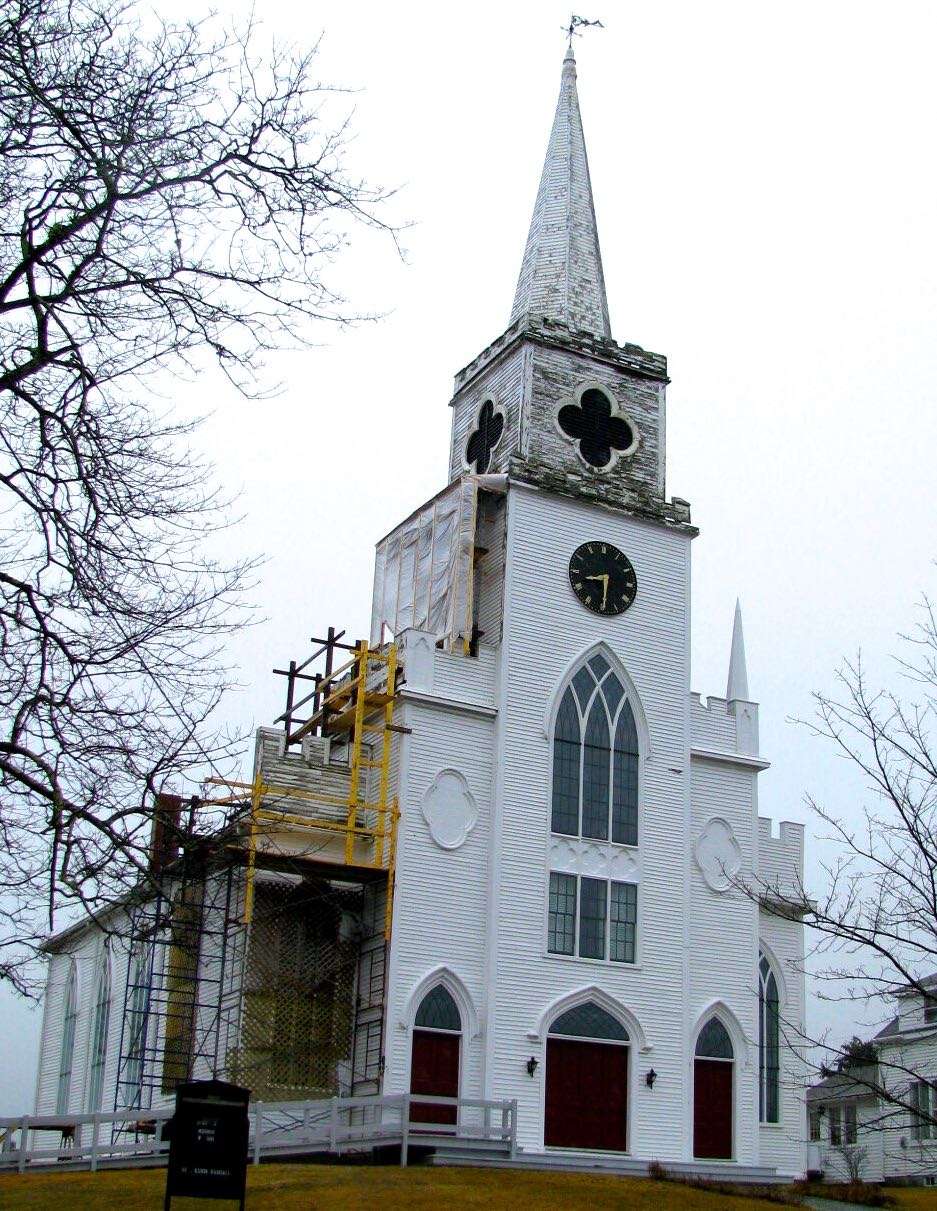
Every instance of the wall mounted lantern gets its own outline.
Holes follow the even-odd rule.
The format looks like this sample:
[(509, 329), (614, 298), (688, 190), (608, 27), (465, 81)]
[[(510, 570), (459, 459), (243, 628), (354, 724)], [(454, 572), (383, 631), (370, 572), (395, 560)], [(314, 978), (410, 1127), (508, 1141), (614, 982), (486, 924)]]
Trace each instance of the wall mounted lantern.
[(646, 1073), (645, 1080), (647, 1087), (652, 1089), (657, 1078), (658, 1073), (652, 1068)]
[(530, 1077), (533, 1077), (538, 1066), (539, 1062), (535, 1056), (531, 1056), (526, 1063), (526, 1069)]

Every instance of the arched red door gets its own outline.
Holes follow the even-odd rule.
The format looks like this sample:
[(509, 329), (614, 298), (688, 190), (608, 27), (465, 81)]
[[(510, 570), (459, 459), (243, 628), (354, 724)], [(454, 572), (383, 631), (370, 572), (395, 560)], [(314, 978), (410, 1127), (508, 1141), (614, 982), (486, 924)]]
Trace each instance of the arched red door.
[(627, 1151), (628, 1073), (629, 1037), (623, 1025), (591, 1001), (559, 1016), (550, 1028), (546, 1053), (544, 1141), (547, 1146), (588, 1150)]
[(694, 1157), (702, 1159), (733, 1159), (734, 1057), (731, 1040), (723, 1023), (714, 1016), (705, 1024), (697, 1039), (694, 1062)]
[[(425, 996), (417, 1011), (412, 1040), (410, 1094), (457, 1098), (459, 1094), (461, 1035), (461, 1017), (455, 1001), (444, 986), (438, 985)], [(439, 1124), (455, 1124), (457, 1120), (457, 1106), (429, 1103), (415, 1103), (411, 1105), (410, 1121)]]

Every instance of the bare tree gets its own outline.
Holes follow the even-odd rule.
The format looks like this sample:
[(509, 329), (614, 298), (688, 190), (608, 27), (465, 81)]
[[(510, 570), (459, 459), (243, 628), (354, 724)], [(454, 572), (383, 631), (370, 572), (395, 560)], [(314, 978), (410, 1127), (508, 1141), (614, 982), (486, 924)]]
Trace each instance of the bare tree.
[[(902, 637), (896, 672), (900, 691), (873, 684), (860, 657), (843, 665), (838, 675), (838, 693), (814, 693), (815, 715), (806, 725), (815, 736), (829, 743), (866, 788), (866, 801), (844, 818), (809, 795), (807, 803), (824, 827), (831, 857), (821, 865), (822, 886), (787, 889), (764, 882), (745, 888), (770, 913), (801, 916), (813, 932), (807, 968), (821, 999), (856, 1004), (879, 1015), (893, 1011), (897, 998), (916, 997), (937, 1012), (937, 799), (937, 618), (932, 601), (924, 598), (915, 630)], [(863, 1130), (913, 1128), (927, 1138), (937, 1131), (937, 1106), (928, 1095), (922, 1102), (917, 1086), (933, 1077), (905, 1047), (854, 1038), (838, 1046), (825, 1038), (801, 1037), (796, 1023), (783, 1024), (789, 1040), (814, 1056), (814, 1074), (832, 1079), (831, 1086), (848, 1084), (851, 1095), (874, 1094), (878, 1107)]]
[(226, 522), (227, 510), (207, 467), (187, 450), (194, 422), (173, 417), (156, 391), (166, 373), (191, 375), (218, 367), (242, 392), (262, 391), (261, 363), (266, 351), (307, 340), (312, 321), (348, 322), (353, 317), (323, 276), (356, 224), (388, 229), (374, 211), (385, 195), (349, 175), (344, 165), (345, 123), (327, 118), (330, 92), (313, 78), (315, 52), (259, 51), (257, 29), (228, 34), (214, 22), (174, 26), (105, 0), (3, 0), (0, 10), (0, 887), (0, 976), (26, 989), (22, 965), (61, 905), (94, 911), (147, 872), (144, 848), (150, 824), (140, 810), (168, 777), (230, 757), (233, 740), (210, 723), (230, 676), (221, 657), (223, 637), (244, 620), (243, 595), (251, 564), (227, 566), (206, 554), (205, 539)]

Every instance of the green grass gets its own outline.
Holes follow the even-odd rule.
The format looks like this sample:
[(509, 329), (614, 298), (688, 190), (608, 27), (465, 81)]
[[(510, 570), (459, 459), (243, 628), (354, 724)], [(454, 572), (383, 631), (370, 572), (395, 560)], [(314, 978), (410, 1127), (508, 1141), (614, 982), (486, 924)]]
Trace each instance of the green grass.
[[(488, 1211), (569, 1211), (576, 1208), (609, 1211), (715, 1211), (724, 1207), (739, 1211), (777, 1211), (777, 1205), (753, 1198), (709, 1193), (674, 1184), (603, 1175), (460, 1168), (437, 1169), (358, 1166), (264, 1165), (249, 1168), (247, 1205), (250, 1211), (293, 1211), (302, 1207), (306, 1211), (446, 1211), (450, 1208), (483, 1208)], [(158, 1211), (163, 1205), (165, 1169), (14, 1175), (0, 1176), (0, 1208), (15, 1208), (19, 1211), (122, 1211)], [(205, 1200), (173, 1199), (172, 1207), (181, 1211), (205, 1211), (235, 1205)], [(937, 1206), (937, 1198), (930, 1203), (907, 1204), (917, 1210)]]

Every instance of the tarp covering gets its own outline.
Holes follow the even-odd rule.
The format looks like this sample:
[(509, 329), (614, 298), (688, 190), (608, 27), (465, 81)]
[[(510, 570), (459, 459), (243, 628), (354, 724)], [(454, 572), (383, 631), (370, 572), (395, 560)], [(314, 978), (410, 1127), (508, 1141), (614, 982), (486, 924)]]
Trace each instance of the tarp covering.
[(473, 600), (473, 554), (479, 486), (504, 492), (502, 477), (465, 476), (449, 485), (377, 544), (372, 619), (372, 644), (410, 628), (431, 632), (452, 650), (467, 650), (472, 636)]
[(381, 641), (381, 628), (395, 635), (408, 628), (428, 631), (452, 645), (471, 636), (471, 576), (477, 490), (472, 476), (457, 481), (413, 514), (377, 545), (372, 623), (372, 643)]

